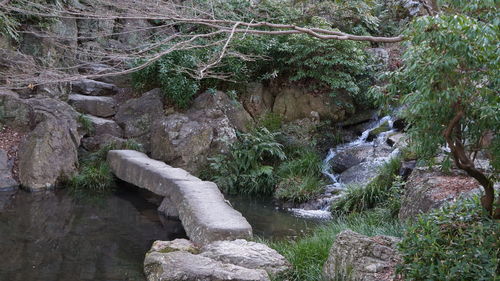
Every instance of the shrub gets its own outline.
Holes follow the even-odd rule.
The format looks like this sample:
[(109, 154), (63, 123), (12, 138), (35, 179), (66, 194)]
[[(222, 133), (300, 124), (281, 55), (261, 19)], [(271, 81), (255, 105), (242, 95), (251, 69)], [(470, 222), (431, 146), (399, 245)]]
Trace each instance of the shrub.
[(272, 195), (276, 181), (276, 176), (274, 172), (274, 164), (278, 161), (286, 158), (282, 145), (278, 143), (275, 139), (278, 133), (273, 133), (264, 128), (259, 128), (248, 134), (244, 133), (239, 134), (239, 141), (232, 145), (228, 154), (222, 154), (210, 159), (211, 178), (225, 192), (231, 194), (239, 193), (243, 194)]
[(283, 255), (289, 260), (293, 267), (290, 271), (276, 278), (276, 280), (301, 281), (323, 281), (321, 274), (323, 265), (327, 259), (332, 244), (338, 234), (342, 231), (349, 229), (362, 234), (371, 236), (376, 235), (388, 235), (401, 237), (403, 233), (405, 225), (390, 217), (386, 210), (374, 210), (373, 211), (341, 217), (323, 227), (319, 227), (312, 235), (300, 238), (296, 241), (288, 241), (266, 242), (273, 248)]
[(397, 214), (399, 207), (398, 203), (401, 190), (401, 180), (398, 176), (398, 172), (401, 164), (401, 159), (398, 157), (392, 159), (381, 167), (379, 174), (369, 183), (365, 186), (349, 186), (343, 197), (338, 200), (334, 201), (331, 207), (333, 213), (346, 213), (359, 212), (379, 206), (391, 205), (392, 211)]
[(403, 265), (398, 269), (407, 280), (432, 280), (436, 281), (447, 280), (474, 280), (478, 281), (499, 280), (500, 266), (500, 223), (490, 220), (480, 205), (479, 198), (462, 201), (452, 205), (448, 205), (430, 214), (421, 216), (416, 223), (408, 228), (400, 245), (400, 249), (403, 259)]
[(106, 162), (99, 162), (92, 165), (88, 164), (83, 164), (78, 174), (71, 178), (69, 184), (74, 192), (83, 192), (103, 193), (109, 191), (114, 185), (114, 178), (109, 167)]

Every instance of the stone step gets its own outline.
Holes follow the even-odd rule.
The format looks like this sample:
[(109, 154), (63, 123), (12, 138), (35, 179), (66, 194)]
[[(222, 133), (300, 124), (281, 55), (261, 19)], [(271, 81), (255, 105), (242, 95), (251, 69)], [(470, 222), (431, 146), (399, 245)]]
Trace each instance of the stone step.
[(182, 169), (171, 167), (163, 162), (151, 159), (146, 154), (131, 150), (112, 150), (108, 152), (107, 160), (114, 174), (119, 178), (135, 185), (149, 190), (159, 195), (167, 197), (177, 210), (181, 221), (188, 236), (194, 243), (204, 245), (214, 241), (223, 240), (232, 240), (240, 238), (247, 239), (252, 237), (252, 228), (245, 218), (228, 204), (216, 184), (198, 179)]
[(112, 116), (116, 113), (117, 109), (117, 103), (112, 97), (96, 96), (89, 96), (77, 94), (71, 94), (68, 99), (68, 103), (74, 107), (78, 111), (82, 113), (93, 115), (99, 117), (108, 117)]
[(90, 135), (102, 135), (107, 134), (118, 137), (122, 137), (123, 133), (123, 131), (121, 127), (113, 120), (99, 117), (87, 114), (83, 115), (89, 120), (92, 125), (93, 131)]
[(113, 84), (93, 80), (87, 79), (83, 80), (77, 81), (71, 83), (73, 92), (79, 94), (95, 96), (109, 96), (117, 94), (120, 89)]

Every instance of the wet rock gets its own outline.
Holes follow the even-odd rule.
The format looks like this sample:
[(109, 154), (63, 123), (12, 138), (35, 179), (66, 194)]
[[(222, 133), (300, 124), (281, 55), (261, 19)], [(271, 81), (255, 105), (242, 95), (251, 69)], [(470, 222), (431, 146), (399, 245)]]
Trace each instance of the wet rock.
[(398, 118), (393, 121), (393, 128), (397, 130), (398, 131), (404, 131), (406, 128), (407, 124), (405, 120), (401, 118)]
[(70, 178), (76, 170), (78, 163), (77, 150), (80, 144), (80, 137), (78, 133), (78, 125), (76, 120), (78, 115), (68, 104), (60, 101), (48, 98), (29, 99), (27, 101), (34, 111), (35, 115), (36, 127), (26, 137), (20, 144), (18, 153), (19, 159), (19, 173), (20, 183), (25, 187), (31, 190), (37, 190), (52, 187), (61, 180)]
[(115, 119), (118, 125), (124, 129), (124, 138), (133, 138), (142, 143), (147, 151), (150, 151), (150, 135), (152, 126), (154, 122), (163, 118), (164, 118), (162, 93), (160, 89), (155, 89), (143, 94), (140, 98), (131, 99), (119, 107)]
[(411, 174), (413, 170), (416, 166), (416, 160), (412, 160), (408, 161), (404, 161), (401, 165), (401, 166), (399, 170), (399, 176), (401, 176), (403, 181), (407, 181), (408, 178)]
[(392, 147), (398, 148), (402, 148), (407, 146), (407, 138), (406, 134), (402, 133), (392, 133), (388, 138), (387, 137), (386, 144)]
[(405, 186), (405, 193), (402, 200), (399, 214), (399, 218), (403, 220), (417, 217), (420, 213), (426, 213), (449, 202), (453, 202), (460, 197), (467, 197), (481, 192), (480, 186), (476, 180), (463, 174), (461, 171), (453, 170), (450, 174), (446, 174), (435, 168), (426, 168), (418, 167), (414, 169), (409, 177)]
[(8, 190), (16, 189), (18, 187), (18, 183), (14, 179), (12, 173), (12, 167), (9, 163), (9, 161), (8, 156), (6, 151), (0, 149), (0, 192), (2, 192)]
[(311, 112), (314, 111), (318, 113), (321, 120), (325, 120), (340, 121), (344, 119), (349, 110), (347, 107), (339, 106), (339, 100), (343, 100), (347, 104), (351, 103), (348, 97), (339, 94), (335, 100), (328, 95), (324, 94), (315, 95), (307, 92), (306, 90), (298, 88), (282, 88), (284, 89), (275, 90), (278, 92), (273, 105), (273, 113), (279, 114), (283, 119), (285, 121), (292, 121), (298, 119), (307, 118), (311, 116)]
[(97, 96), (109, 96), (114, 95), (118, 92), (118, 88), (115, 85), (103, 82), (87, 79), (76, 81), (71, 83), (73, 91), (77, 94)]
[(359, 185), (363, 186), (369, 183), (372, 179), (378, 175), (379, 168), (383, 165), (384, 161), (379, 161), (373, 160), (375, 161), (363, 162), (348, 169), (340, 174), (340, 180), (343, 184), (350, 185), (354, 184), (355, 185)]
[(379, 126), (370, 131), (366, 140), (366, 141), (370, 142), (376, 139), (380, 134), (391, 130), (391, 128), (388, 121), (383, 123)]
[(106, 134), (117, 137), (121, 137), (123, 133), (122, 134), (122, 130), (115, 121), (94, 116), (90, 115), (85, 115), (85, 117), (89, 120), (92, 125), (93, 131), (92, 129), (91, 135), (102, 135)]
[(249, 113), (253, 118), (257, 119), (266, 114), (271, 112), (274, 100), (273, 94), (267, 89), (266, 89), (262, 83), (249, 83), (246, 90), (243, 94), (241, 98), (244, 107)]
[(329, 256), (323, 268), (323, 275), (328, 280), (350, 280), (350, 279), (362, 281), (390, 281), (395, 280), (395, 266), (402, 260), (396, 249), (396, 245), (399, 241), (397, 237), (381, 236), (369, 237), (349, 230), (345, 230), (338, 235), (329, 253)]
[(78, 111), (82, 113), (88, 114), (100, 117), (108, 117), (113, 116), (116, 112), (117, 102), (111, 97), (94, 96), (90, 96), (75, 94), (69, 95), (69, 103)]
[(263, 281), (270, 280), (265, 271), (257, 269), (248, 269), (243, 267), (230, 264), (226, 264), (200, 255), (194, 255), (188, 252), (176, 251), (175, 252), (165, 253), (153, 252), (147, 254), (144, 263), (144, 270), (148, 281), (167, 281), (190, 280), (219, 281), (229, 280), (234, 281)]
[(270, 275), (274, 275), (290, 269), (290, 265), (285, 258), (276, 251), (263, 244), (254, 242), (250, 242), (242, 239), (231, 241), (216, 241), (202, 248), (202, 256), (223, 262), (232, 264), (252, 269), (265, 269)]
[(336, 154), (330, 161), (331, 168), (333, 172), (337, 173), (341, 173), (347, 170), (352, 167), (357, 165), (364, 161), (373, 156), (374, 150), (373, 145), (365, 144), (367, 145), (362, 145), (350, 147), (340, 151), (336, 153)]

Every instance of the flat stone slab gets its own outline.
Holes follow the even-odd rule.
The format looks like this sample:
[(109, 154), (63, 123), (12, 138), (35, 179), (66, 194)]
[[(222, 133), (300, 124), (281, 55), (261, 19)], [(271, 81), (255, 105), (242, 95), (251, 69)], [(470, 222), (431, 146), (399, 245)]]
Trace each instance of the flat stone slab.
[(71, 94), (68, 98), (68, 103), (74, 107), (79, 112), (88, 114), (100, 117), (108, 117), (112, 116), (116, 113), (117, 109), (117, 104), (115, 100), (111, 97), (95, 96), (89, 96), (77, 94)]
[(186, 233), (195, 244), (205, 245), (211, 242), (221, 240), (247, 239), (252, 237), (252, 228), (245, 218), (237, 211), (227, 204), (222, 194), (215, 183), (203, 181), (180, 168), (174, 168), (162, 162), (149, 158), (146, 154), (132, 150), (112, 150), (108, 152), (107, 160), (114, 174), (119, 178), (135, 185), (149, 190), (159, 195), (167, 197), (178, 211), (179, 217), (185, 229)]
[(115, 85), (103, 82), (87, 79), (82, 79), (84, 80), (76, 81), (71, 83), (73, 91), (79, 94), (87, 95), (100, 96), (114, 95), (118, 92), (118, 88)]

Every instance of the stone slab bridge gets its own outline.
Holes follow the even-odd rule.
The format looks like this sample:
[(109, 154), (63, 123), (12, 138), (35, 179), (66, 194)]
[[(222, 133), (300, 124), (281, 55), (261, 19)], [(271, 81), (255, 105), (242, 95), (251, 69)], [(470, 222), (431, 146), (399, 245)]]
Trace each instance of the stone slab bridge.
[(151, 159), (146, 154), (132, 150), (110, 150), (107, 156), (107, 161), (113, 173), (120, 179), (165, 197), (160, 208), (168, 215), (178, 216), (182, 223), (188, 237), (196, 244), (205, 245), (211, 242), (221, 240), (248, 239), (252, 237), (252, 228), (242, 214), (232, 208), (225, 199), (215, 183), (201, 180), (182, 169), (169, 166), (163, 162)]

